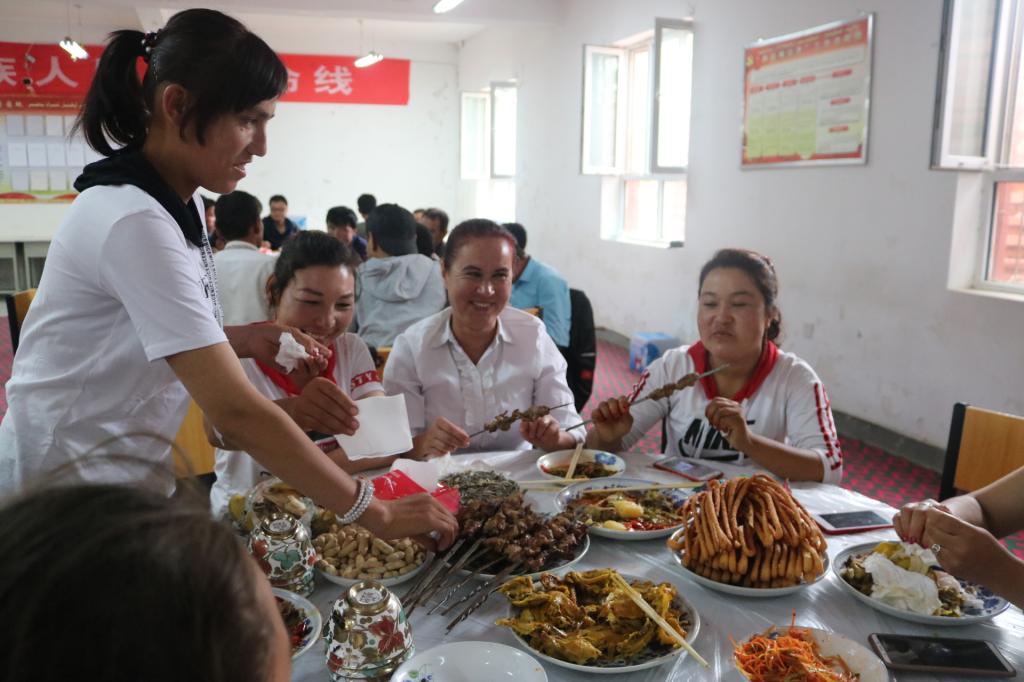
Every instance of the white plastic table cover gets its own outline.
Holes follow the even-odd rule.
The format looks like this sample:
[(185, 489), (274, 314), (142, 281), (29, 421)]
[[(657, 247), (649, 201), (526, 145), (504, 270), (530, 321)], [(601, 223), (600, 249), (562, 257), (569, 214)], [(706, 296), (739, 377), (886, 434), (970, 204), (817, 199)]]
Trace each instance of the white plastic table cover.
[[(701, 626), (693, 647), (711, 664), (707, 669), (685, 654), (671, 663), (643, 671), (607, 676), (616, 682), (707, 680), (744, 681), (733, 662), (730, 636), (739, 642), (773, 624), (788, 624), (795, 610), (797, 624), (837, 632), (867, 647), (869, 634), (874, 632), (984, 639), (995, 643), (1018, 671), (1024, 671), (1024, 614), (1015, 606), (985, 624), (950, 627), (931, 627), (888, 616), (849, 596), (830, 569), (828, 577), (795, 594), (771, 599), (732, 596), (700, 586), (681, 573), (663, 539), (639, 542), (626, 542), (591, 536), (591, 549), (573, 571), (610, 567), (625, 573), (673, 583), (699, 611)], [(410, 618), (416, 652), (422, 652), (448, 641), (489, 641), (520, 647), (510, 631), (493, 623), (507, 612), (507, 600), (497, 593), (481, 608), (446, 636), (445, 627), (453, 615), (427, 614), (428, 609), (418, 608)], [(795, 483), (790, 485), (797, 498), (813, 513), (850, 509), (875, 509), (887, 517), (895, 512), (894, 508), (838, 486), (813, 483)], [(534, 464), (542, 452), (520, 451), (455, 456), (460, 466), (495, 469), (517, 480), (535, 480), (542, 477)], [(292, 679), (297, 682), (322, 682), (329, 679), (322, 641), (293, 663)], [(651, 467), (655, 455), (631, 453), (624, 455), (628, 465), (625, 476), (663, 482), (679, 482), (679, 477)], [(890, 530), (827, 537), (829, 554), (832, 559), (846, 547), (871, 541), (896, 538)], [(319, 578), (312, 599), (326, 619), (343, 588)], [(540, 660), (550, 681), (595, 682), (593, 675), (577, 672)], [(539, 511), (554, 511), (554, 493), (529, 492), (528, 497)], [(892, 681), (953, 680), (925, 674), (890, 671)], [(720, 464), (727, 474), (751, 474), (758, 469)], [(399, 599), (414, 581), (393, 588)]]

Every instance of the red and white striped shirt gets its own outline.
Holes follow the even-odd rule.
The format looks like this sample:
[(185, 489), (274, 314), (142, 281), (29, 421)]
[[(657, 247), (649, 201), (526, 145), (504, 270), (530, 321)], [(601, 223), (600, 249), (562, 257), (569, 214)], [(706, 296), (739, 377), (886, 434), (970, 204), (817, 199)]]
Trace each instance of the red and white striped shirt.
[[(773, 440), (816, 452), (821, 459), (824, 469), (824, 482), (838, 484), (842, 478), (842, 456), (828, 397), (822, 383), (810, 365), (793, 354), (779, 350), (774, 343), (768, 342), (749, 382), (733, 399), (741, 404), (750, 431)], [(667, 399), (647, 401), (631, 408), (634, 421), (633, 429), (623, 440), (623, 450), (628, 449), (656, 424), (667, 417), (667, 453), (689, 457), (740, 463), (748, 458), (732, 448), (724, 436), (711, 426), (704, 414), (708, 404), (718, 394), (713, 378), (708, 377), (696, 385), (675, 393)], [(691, 372), (701, 373), (707, 370), (707, 356), (703, 344), (699, 343), (670, 350), (650, 365), (640, 397)]]

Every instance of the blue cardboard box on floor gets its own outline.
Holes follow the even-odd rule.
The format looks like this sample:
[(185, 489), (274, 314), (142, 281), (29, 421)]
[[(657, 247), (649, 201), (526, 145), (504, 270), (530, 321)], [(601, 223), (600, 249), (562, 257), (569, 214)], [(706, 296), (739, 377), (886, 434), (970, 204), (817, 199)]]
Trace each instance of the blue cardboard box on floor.
[(649, 364), (659, 357), (667, 350), (682, 345), (680, 340), (668, 334), (657, 332), (643, 332), (635, 334), (631, 337), (629, 359), (630, 368), (636, 371), (644, 371)]

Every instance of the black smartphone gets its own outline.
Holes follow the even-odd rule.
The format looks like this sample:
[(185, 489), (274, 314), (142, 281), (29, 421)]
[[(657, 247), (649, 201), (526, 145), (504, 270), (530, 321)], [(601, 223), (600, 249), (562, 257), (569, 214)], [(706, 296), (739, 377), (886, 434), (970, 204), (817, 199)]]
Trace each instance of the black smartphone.
[(693, 460), (687, 460), (677, 456), (669, 456), (658, 460), (653, 463), (654, 467), (679, 475), (694, 481), (706, 481), (722, 477), (723, 473), (721, 471), (705, 465), (700, 464)]
[(868, 640), (888, 668), (899, 670), (993, 677), (1012, 677), (1017, 673), (997, 648), (990, 642), (981, 640), (950, 638), (939, 638), (893, 634), (872, 633)]
[(887, 519), (874, 511), (868, 510), (852, 511), (829, 513), (816, 513), (812, 515), (825, 533), (833, 534), (853, 533), (891, 527), (892, 523), (891, 519)]

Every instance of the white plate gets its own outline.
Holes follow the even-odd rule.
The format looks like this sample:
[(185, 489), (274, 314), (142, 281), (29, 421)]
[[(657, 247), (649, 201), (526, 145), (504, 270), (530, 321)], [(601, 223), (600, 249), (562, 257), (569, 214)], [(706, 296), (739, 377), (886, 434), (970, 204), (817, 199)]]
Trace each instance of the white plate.
[[(598, 450), (583, 449), (577, 463), (596, 462), (616, 472), (607, 477), (600, 477), (592, 480), (604, 480), (613, 476), (619, 476), (626, 470), (626, 463), (622, 458), (614, 454)], [(536, 467), (542, 476), (553, 479), (561, 479), (565, 477), (548, 473), (545, 469), (556, 468), (560, 466), (568, 466), (575, 450), (563, 450), (545, 454), (537, 460)], [(580, 477), (577, 473), (573, 477)]]
[(537, 660), (528, 654), (507, 645), (480, 641), (461, 641), (443, 644), (414, 656), (401, 665), (391, 677), (391, 682), (423, 682), (427, 680), (435, 682), (546, 682), (548, 678), (543, 668)]
[[(859, 682), (888, 682), (890, 678), (883, 662), (871, 650), (855, 641), (835, 633), (815, 628), (797, 626), (798, 629), (808, 632), (817, 644), (822, 657), (840, 656), (850, 669), (852, 673), (859, 674)], [(783, 633), (788, 631), (788, 626), (775, 625), (776, 630)]]
[(1009, 602), (984, 587), (974, 585), (965, 581), (960, 581), (963, 586), (970, 586), (977, 590), (977, 596), (984, 601), (985, 607), (981, 611), (958, 617), (939, 616), (919, 614), (897, 608), (862, 593), (840, 576), (840, 571), (850, 556), (869, 552), (877, 546), (880, 542), (870, 542), (848, 548), (839, 554), (834, 562), (833, 569), (840, 584), (856, 598), (879, 611), (908, 621), (930, 625), (949, 626), (964, 625), (986, 621), (1003, 612), (1009, 607)]
[[(589, 665), (580, 665), (552, 657), (542, 653), (531, 647), (525, 639), (510, 628), (511, 632), (516, 638), (528, 651), (546, 661), (565, 668), (578, 671), (597, 674), (618, 674), (638, 671), (659, 666), (687, 653), (683, 648), (676, 648), (662, 655), (631, 665), (609, 665), (605, 666)], [(691, 626), (687, 633), (685, 640), (692, 645), (700, 629), (700, 617), (694, 606), (683, 597), (677, 585), (676, 587), (678, 598), (677, 604), (688, 614)], [(660, 582), (627, 574), (619, 573), (631, 584), (638, 580), (645, 580), (657, 584)], [(509, 604), (509, 618), (514, 616), (515, 607)]]
[(304, 612), (309, 623), (310, 629), (300, 647), (293, 652), (291, 658), (295, 659), (310, 649), (316, 641), (320, 640), (322, 627), (322, 617), (318, 609), (307, 599), (293, 592), (279, 588), (271, 587), (272, 593), (277, 597), (289, 602), (300, 611)]
[[(429, 562), (433, 554), (428, 552), (424, 556), (424, 560), (412, 570), (402, 575), (384, 579), (374, 579), (374, 581), (386, 587), (391, 587), (406, 582), (420, 573)], [(368, 579), (355, 578), (351, 579), (338, 576), (331, 575), (317, 567), (317, 573), (323, 578), (333, 583), (346, 587), (350, 587), (355, 584)]]
[[(586, 554), (590, 547), (589, 535), (584, 535), (580, 544), (577, 549), (577, 554), (567, 562), (529, 574), (524, 574), (535, 579), (543, 573), (555, 573), (571, 567), (581, 561)], [(475, 578), (486, 581), (494, 578), (496, 574), (481, 573), (476, 575)], [(470, 571), (466, 569), (459, 569), (461, 575), (469, 575)], [(513, 575), (508, 578), (521, 577), (518, 575)]]
[(709, 579), (694, 572), (685, 567), (679, 552), (668, 548), (679, 568), (685, 576), (701, 585), (720, 592), (739, 596), (761, 598), (771, 598), (783, 596), (795, 593), (807, 588), (819, 582), (828, 574), (829, 566), (829, 559), (826, 553), (823, 562), (823, 570), (812, 582), (779, 588), (755, 588), (719, 582)]
[[(653, 481), (617, 477), (612, 481), (601, 479), (580, 482), (567, 487), (558, 494), (555, 500), (556, 506), (560, 511), (565, 511), (572, 500), (580, 496), (587, 490), (594, 489), (647, 485), (655, 485)], [(595, 535), (612, 539), (633, 541), (654, 539), (669, 536), (683, 524), (682, 520), (679, 524), (662, 529), (646, 531), (621, 531), (602, 527), (598, 525), (590, 526), (589, 532)], [(657, 490), (677, 502), (677, 508), (682, 506), (688, 496), (693, 493), (686, 489)]]

